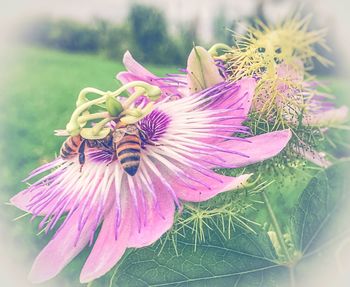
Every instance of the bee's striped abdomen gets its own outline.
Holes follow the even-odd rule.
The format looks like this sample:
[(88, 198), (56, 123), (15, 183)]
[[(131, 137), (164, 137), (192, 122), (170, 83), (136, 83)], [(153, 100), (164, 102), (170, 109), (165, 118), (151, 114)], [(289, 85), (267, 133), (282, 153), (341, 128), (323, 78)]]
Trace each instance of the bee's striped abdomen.
[(125, 172), (132, 176), (134, 176), (136, 173), (139, 167), (140, 161), (140, 157), (141, 141), (139, 135), (137, 135), (131, 134), (133, 135), (126, 134), (122, 139), (117, 145), (116, 150), (117, 156), (120, 163)]
[(78, 134), (78, 136), (71, 136), (68, 138), (66, 140), (63, 144), (60, 151), (60, 156), (64, 159), (70, 158), (76, 154), (81, 143), (81, 138)]

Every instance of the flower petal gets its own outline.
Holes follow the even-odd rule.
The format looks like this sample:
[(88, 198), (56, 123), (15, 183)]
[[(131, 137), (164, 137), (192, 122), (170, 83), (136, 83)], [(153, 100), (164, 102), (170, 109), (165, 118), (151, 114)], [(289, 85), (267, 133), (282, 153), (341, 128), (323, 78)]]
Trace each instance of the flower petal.
[[(132, 73), (123, 71), (125, 72), (122, 72), (118, 73), (116, 77), (122, 84), (126, 84), (130, 82), (137, 81), (142, 81), (146, 80), (144, 78)], [(131, 88), (130, 91), (132, 90)]]
[(130, 234), (132, 223), (134, 219), (132, 212), (129, 212), (129, 202), (125, 200), (122, 204), (122, 217), (120, 225), (117, 232), (117, 237), (115, 236), (116, 220), (117, 215), (116, 208), (112, 208), (105, 218), (101, 228), (100, 232), (92, 250), (83, 267), (80, 277), (80, 283), (87, 283), (102, 276), (110, 270), (119, 260), (125, 252)]
[(242, 117), (243, 116), (248, 116), (249, 111), (250, 111), (255, 90), (256, 86), (256, 80), (253, 78), (244, 78), (238, 81), (237, 81), (235, 86), (238, 86), (239, 88), (236, 93), (235, 93), (228, 98), (224, 101), (218, 101), (219, 103), (218, 105), (214, 105), (216, 109), (227, 109), (228, 107), (231, 109), (235, 109), (240, 108)]
[[(252, 137), (245, 139), (248, 141), (234, 141), (230, 140), (217, 143), (217, 146), (223, 149), (230, 150), (235, 150), (248, 156), (244, 157), (238, 154), (221, 152), (222, 151), (216, 151), (215, 154), (218, 157), (225, 159), (225, 163), (224, 163), (226, 167), (231, 166), (234, 168), (246, 166), (252, 164), (263, 161), (272, 157), (280, 153), (285, 147), (289, 141), (292, 135), (291, 130), (285, 130), (281, 131), (272, 132)], [(214, 162), (211, 156), (210, 159), (212, 163), (210, 167), (220, 167), (220, 161)]]
[[(39, 190), (27, 191), (29, 190), (24, 190), (16, 195), (10, 199), (11, 204), (24, 211), (29, 213), (33, 213), (29, 205), (34, 201), (36, 196), (38, 196), (41, 191)], [(53, 198), (50, 202), (46, 203), (46, 204), (38, 214), (35, 215), (39, 216), (42, 216), (47, 215), (58, 202), (58, 198)], [(65, 209), (65, 210), (69, 210), (71, 205), (68, 205)]]
[(177, 197), (185, 201), (198, 202), (205, 201), (223, 192), (240, 188), (244, 186), (251, 174), (245, 174), (238, 177), (233, 177), (221, 175), (209, 170), (199, 169), (199, 167), (193, 167), (182, 165), (180, 162), (175, 165), (186, 173), (175, 176), (173, 174), (169, 169), (174, 169), (158, 163), (157, 165), (164, 178), (162, 179), (167, 181), (175, 192)]
[[(136, 61), (132, 56), (128, 50), (124, 55), (123, 60), (123, 62), (127, 70), (127, 72), (121, 72), (117, 74), (116, 78), (121, 82), (124, 84), (126, 84), (133, 81), (144, 81), (148, 83), (152, 83), (153, 79), (157, 78), (155, 75), (150, 72)], [(131, 91), (134, 89), (130, 89)]]
[[(66, 222), (64, 222), (64, 226), (59, 230), (47, 245), (40, 253), (34, 261), (29, 277), (30, 281), (34, 283), (41, 283), (54, 277), (76, 256), (80, 253), (83, 248), (87, 245), (90, 239), (91, 233), (95, 225), (95, 216), (90, 216), (88, 219), (81, 232), (78, 231), (78, 227), (80, 218), (80, 210), (76, 210), (70, 219)], [(77, 240), (78, 235), (79, 239)]]
[[(26, 191), (28, 190), (23, 190), (25, 191), (20, 192), (10, 199), (10, 203), (12, 204), (18, 208), (26, 212), (31, 213), (30, 209), (28, 206), (35, 196), (36, 195), (37, 195), (39, 191), (35, 192), (34, 191), (30, 192)], [(38, 214), (39, 215), (46, 215), (46, 213), (56, 204), (56, 200), (54, 203), (52, 200), (52, 203), (48, 204), (47, 207)]]
[[(211, 122), (214, 124), (220, 125), (235, 126), (241, 126), (243, 122), (247, 119), (252, 103), (253, 98), (256, 85), (255, 79), (251, 78), (244, 78), (236, 83), (235, 87), (238, 87), (238, 91), (231, 95), (224, 100), (217, 99), (217, 104), (213, 103), (212, 109), (225, 109), (228, 111), (214, 115), (221, 119)], [(228, 129), (224, 132), (219, 132), (214, 126), (213, 133), (223, 136), (231, 136), (232, 132)], [(204, 140), (208, 143), (215, 144), (221, 140), (218, 138), (213, 137), (209, 137)], [(225, 94), (221, 97), (224, 98)]]
[(127, 70), (132, 73), (141, 77), (156, 77), (155, 75), (150, 72), (140, 64), (134, 59), (129, 51), (127, 51), (124, 55), (123, 59), (123, 63)]
[(188, 78), (188, 84), (190, 92), (193, 93), (198, 92), (205, 89), (213, 86), (223, 81), (218, 69), (212, 57), (204, 48), (198, 46), (193, 48), (188, 58), (187, 66)]
[[(128, 243), (128, 247), (138, 248), (150, 245), (160, 238), (166, 231), (170, 229), (173, 224), (175, 211), (175, 205), (173, 199), (159, 179), (155, 178), (152, 178), (152, 183), (154, 186), (156, 196), (157, 204), (155, 205), (150, 200), (145, 211), (146, 216), (145, 225), (142, 226), (139, 231), (136, 223), (133, 229), (133, 232), (130, 237)], [(141, 192), (146, 192), (145, 190)]]
[[(219, 180), (216, 180), (202, 176), (201, 180), (205, 181), (210, 187), (210, 189), (206, 189), (199, 185), (197, 190), (190, 189), (183, 186), (174, 181), (171, 183), (173, 187), (176, 191), (177, 196), (181, 199), (185, 201), (194, 202), (200, 202), (208, 200), (213, 197), (223, 192), (229, 191), (241, 188), (245, 185), (247, 181), (252, 174), (246, 174), (236, 177), (232, 177), (215, 174), (215, 177)], [(198, 175), (195, 177), (199, 178)]]
[(310, 113), (305, 116), (303, 120), (303, 124), (306, 125), (315, 126), (319, 127), (330, 126), (344, 123), (347, 120), (348, 116), (348, 109), (345, 105), (341, 107), (336, 109), (332, 109), (325, 111), (324, 111), (317, 113)]
[[(137, 62), (132, 56), (128, 50), (124, 55), (123, 62), (128, 71), (124, 72), (119, 72), (116, 77), (121, 83), (125, 84), (129, 83), (133, 81), (143, 81), (152, 85), (160, 87), (162, 91), (162, 97), (158, 100), (160, 100), (165, 96), (181, 96), (182, 92), (181, 92), (184, 88), (186, 83), (182, 83), (186, 76), (180, 74), (167, 77), (161, 78), (155, 75), (149, 71)], [(133, 92), (135, 88), (130, 88), (128, 92)]]

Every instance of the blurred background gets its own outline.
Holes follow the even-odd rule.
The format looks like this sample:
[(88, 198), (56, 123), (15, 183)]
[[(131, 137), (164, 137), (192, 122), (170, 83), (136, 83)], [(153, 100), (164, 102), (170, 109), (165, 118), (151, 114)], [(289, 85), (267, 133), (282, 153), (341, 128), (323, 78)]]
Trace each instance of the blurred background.
[[(346, 36), (348, 22), (346, 16), (346, 11), (350, 4), (346, 1), (329, 1), (252, 0), (241, 1), (223, 0), (216, 1), (204, 0), (200, 1), (172, 0), (105, 0), (97, 1), (87, 4), (83, 0), (67, 1), (51, 1), (39, 0), (27, 1), (13, 0), (3, 5), (7, 6), (1, 11), (3, 24), (1, 28), (13, 40), (19, 41), (23, 44), (33, 45), (73, 53), (85, 53), (99, 55), (113, 60), (120, 59), (127, 48), (141, 61), (159, 65), (168, 65), (183, 66), (187, 55), (194, 43), (206, 46), (216, 42), (223, 42), (233, 45), (232, 31), (240, 31), (244, 25), (259, 17), (263, 22), (270, 21), (277, 21), (299, 8), (303, 15), (314, 14), (312, 28), (326, 27), (329, 31), (328, 43), (337, 53), (331, 54), (332, 60), (341, 59), (345, 56), (349, 42)], [(325, 73), (320, 67), (316, 67), (316, 73)]]
[[(346, 0), (283, 1), (271, 0), (192, 0), (103, 0), (95, 1), (73, 0), (18, 0), (6, 1), (0, 0), (0, 123), (0, 168), (1, 172), (0, 215), (1, 240), (0, 245), (0, 286), (32, 286), (25, 280), (34, 257), (47, 241), (44, 235), (36, 235), (35, 224), (29, 224), (29, 216), (12, 222), (21, 212), (3, 203), (25, 187), (21, 181), (31, 169), (53, 158), (62, 141), (53, 136), (53, 130), (64, 127), (72, 111), (76, 96), (83, 87), (91, 86), (105, 90), (115, 89), (118, 84), (114, 77), (123, 67), (121, 61), (124, 52), (129, 49), (134, 57), (157, 74), (172, 72), (186, 66), (186, 58), (194, 43), (206, 47), (220, 41), (233, 46), (232, 31), (241, 31), (243, 26), (257, 18), (263, 21), (277, 21), (301, 7), (302, 14), (313, 14), (312, 28), (327, 28), (329, 32), (327, 42), (333, 51), (325, 55), (335, 63), (334, 67), (326, 68), (316, 64), (313, 72), (328, 82), (339, 104), (348, 104), (350, 53), (349, 21), (350, 1)], [(80, 266), (73, 265), (56, 279), (41, 286), (80, 286), (76, 281)], [(329, 286), (339, 278), (335, 270), (329, 270), (335, 276), (330, 280), (322, 278), (317, 286)], [(349, 254), (350, 243), (345, 240), (341, 250), (341, 254)], [(344, 265), (350, 271), (349, 259), (343, 255)]]

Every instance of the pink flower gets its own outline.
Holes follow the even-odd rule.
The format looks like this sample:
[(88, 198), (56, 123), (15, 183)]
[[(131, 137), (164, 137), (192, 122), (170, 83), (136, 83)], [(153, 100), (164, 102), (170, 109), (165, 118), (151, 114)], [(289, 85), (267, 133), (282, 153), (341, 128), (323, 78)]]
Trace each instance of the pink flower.
[[(238, 177), (231, 177), (220, 175), (211, 170), (215, 167), (236, 168), (262, 161), (276, 155), (285, 147), (291, 136), (288, 130), (275, 132), (253, 137), (242, 138), (232, 135), (236, 133), (248, 133), (247, 128), (242, 125), (249, 111), (255, 86), (255, 79), (245, 79), (236, 83), (220, 82), (211, 82), (208, 87), (198, 92), (189, 94), (186, 77), (176, 79), (170, 86), (171, 79), (161, 79), (153, 75), (138, 64), (127, 54), (127, 66), (130, 71), (119, 76), (125, 82), (136, 78), (161, 86), (164, 94), (151, 113), (138, 122), (138, 126), (148, 140), (143, 142), (140, 167), (134, 176), (126, 175), (117, 159), (109, 164), (112, 154), (94, 149), (90, 149), (82, 172), (77, 159), (65, 160), (59, 158), (35, 170), (25, 181), (52, 170), (20, 193), (11, 199), (12, 203), (19, 208), (36, 216), (43, 216), (40, 227), (48, 232), (56, 226), (62, 215), (66, 216), (60, 227), (46, 247), (40, 253), (34, 262), (29, 278), (34, 282), (43, 282), (57, 275), (87, 245), (94, 245), (81, 272), (80, 279), (82, 283), (89, 282), (105, 274), (119, 261), (127, 248), (139, 248), (150, 245), (161, 237), (172, 226), (176, 209), (180, 209), (182, 201), (199, 202), (207, 200), (218, 194), (239, 188), (246, 183), (251, 174), (245, 174)], [(179, 99), (172, 100), (173, 93), (178, 93)], [(97, 229), (101, 224), (101, 230), (97, 233)]]

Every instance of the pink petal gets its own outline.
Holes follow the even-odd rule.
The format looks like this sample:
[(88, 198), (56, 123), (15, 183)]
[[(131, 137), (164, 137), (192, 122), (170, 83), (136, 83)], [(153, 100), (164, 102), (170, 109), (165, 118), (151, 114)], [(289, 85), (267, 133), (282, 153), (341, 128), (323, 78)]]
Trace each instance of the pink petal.
[[(155, 75), (150, 72), (136, 61), (132, 56), (128, 50), (124, 55), (123, 60), (123, 62), (127, 70), (127, 72), (121, 72), (117, 74), (116, 78), (121, 82), (124, 84), (126, 84), (133, 81), (144, 81), (148, 83), (152, 83), (153, 79), (157, 78)], [(129, 90), (132, 92), (133, 89)]]
[(80, 210), (76, 210), (70, 219), (64, 225), (61, 230), (59, 230), (47, 245), (36, 258), (29, 276), (30, 281), (34, 283), (40, 283), (50, 279), (56, 276), (75, 256), (79, 254), (84, 247), (88, 244), (90, 238), (91, 232), (95, 225), (95, 217), (92, 213), (91, 215), (80, 233), (79, 240), (76, 240), (79, 233), (78, 229), (78, 225), (80, 218)]
[[(155, 188), (156, 195), (157, 199), (157, 205), (156, 207), (150, 199), (146, 209), (142, 211), (146, 213), (146, 219), (145, 221), (146, 225), (142, 225), (140, 231), (136, 223), (133, 229), (133, 232), (130, 237), (128, 243), (128, 247), (138, 248), (150, 245), (160, 238), (164, 233), (172, 227), (174, 219), (175, 209), (175, 205), (173, 199), (159, 179), (153, 177), (152, 182)], [(143, 192), (148, 193), (144, 189)]]
[[(220, 104), (215, 106), (218, 109), (227, 109), (228, 106), (232, 109), (236, 109), (239, 107), (241, 112), (241, 116), (248, 116), (248, 114), (251, 108), (253, 96), (254, 96), (256, 85), (256, 80), (253, 78), (245, 78), (236, 82), (236, 85), (240, 87), (238, 91), (230, 98), (229, 98), (225, 101), (220, 102)], [(240, 101), (233, 105), (238, 99), (242, 99)]]
[(193, 48), (188, 58), (187, 66), (188, 76), (188, 83), (190, 92), (193, 93), (198, 92), (205, 89), (213, 86), (223, 81), (218, 69), (212, 57), (204, 48), (198, 46)]
[[(280, 131), (272, 132), (252, 137), (245, 139), (248, 141), (240, 141), (230, 140), (217, 143), (217, 146), (223, 149), (236, 151), (244, 154), (249, 157), (246, 157), (239, 155), (231, 153), (227, 153), (219, 151), (216, 152), (215, 155), (221, 158), (225, 159), (225, 166), (232, 166), (232, 168), (238, 167), (242, 167), (269, 159), (278, 154), (283, 150), (289, 141), (292, 135), (291, 130), (284, 130)], [(213, 157), (209, 157), (212, 163), (211, 167), (220, 167), (220, 161), (213, 162)]]
[(135, 81), (144, 80), (144, 78), (142, 77), (140, 77), (135, 74), (128, 72), (119, 72), (116, 77), (122, 84), (126, 84), (130, 82)]
[[(33, 213), (32, 212), (29, 207), (30, 203), (34, 200), (35, 200), (35, 196), (37, 196), (40, 191), (38, 190), (34, 190), (30, 191), (24, 190), (16, 195), (10, 199), (10, 201), (13, 205), (22, 210), (29, 213)], [(52, 209), (56, 204), (58, 202), (57, 199), (53, 198), (49, 203), (47, 203), (45, 207), (37, 214), (35, 215), (45, 215), (51, 211)], [(69, 209), (69, 206), (66, 208)]]
[[(214, 106), (216, 110), (217, 109), (226, 109), (229, 107), (231, 108), (226, 112), (214, 115), (217, 117), (221, 117), (222, 119), (213, 122), (213, 124), (224, 125), (237, 126), (241, 126), (246, 119), (250, 110), (255, 89), (256, 85), (255, 79), (251, 78), (246, 78), (237, 82), (237, 86), (239, 86), (239, 90), (233, 95), (224, 101), (219, 101), (219, 104)], [(207, 138), (202, 140), (206, 142), (206, 143), (215, 144), (221, 141), (223, 139), (212, 137)], [(219, 133), (215, 128), (212, 132), (222, 136), (231, 136), (232, 134), (228, 128), (226, 132)], [(234, 118), (227, 118), (232, 117)]]
[(153, 78), (156, 77), (155, 75), (150, 72), (140, 64), (134, 59), (129, 51), (127, 51), (124, 55), (123, 59), (123, 63), (127, 70), (132, 73), (141, 77), (149, 77)]
[(206, 182), (210, 184), (211, 188), (210, 190), (206, 189), (193, 190), (180, 186), (176, 189), (177, 195), (181, 200), (192, 202), (200, 202), (208, 200), (213, 197), (223, 192), (229, 191), (241, 188), (246, 184), (251, 174), (245, 174), (238, 177), (233, 177), (221, 176), (223, 175), (218, 176), (222, 181), (222, 183), (217, 183), (219, 182), (209, 180), (206, 178)]
[(91, 252), (85, 263), (81, 272), (80, 279), (80, 283), (86, 283), (102, 276), (110, 270), (119, 260), (125, 252), (130, 234), (132, 223), (135, 220), (132, 212), (131, 213), (129, 203), (125, 200), (122, 206), (121, 222), (117, 232), (117, 239), (115, 235), (116, 217), (117, 215), (116, 208), (112, 208), (105, 218), (101, 229), (97, 239)]
[(336, 109), (332, 109), (325, 111), (317, 113), (311, 113), (306, 115), (303, 120), (303, 124), (305, 125), (316, 126), (320, 127), (321, 126), (330, 126), (344, 123), (347, 120), (348, 116), (348, 108), (344, 106), (341, 107)]
[(220, 193), (240, 188), (244, 186), (251, 174), (245, 174), (238, 177), (231, 177), (218, 174), (210, 170), (205, 173), (208, 175), (204, 175), (194, 169), (189, 169), (187, 166), (186, 173), (196, 180), (196, 182), (188, 179), (186, 181), (192, 186), (190, 187), (186, 186), (182, 181), (176, 178), (172, 177), (168, 177), (168, 180), (172, 187), (175, 191), (177, 196), (184, 201), (197, 202), (205, 201), (215, 196)]
[[(167, 96), (179, 94), (181, 87), (174, 84), (169, 83), (150, 72), (136, 61), (134, 59), (128, 50), (124, 55), (123, 62), (126, 68), (127, 68), (127, 72), (121, 72), (117, 74), (116, 78), (121, 82), (125, 84), (129, 83), (133, 81), (143, 81), (152, 85), (159, 86), (162, 90), (163, 95), (167, 95)], [(179, 75), (172, 78), (175, 79), (183, 79), (185, 75)], [(135, 90), (132, 88), (128, 91), (132, 93)]]

